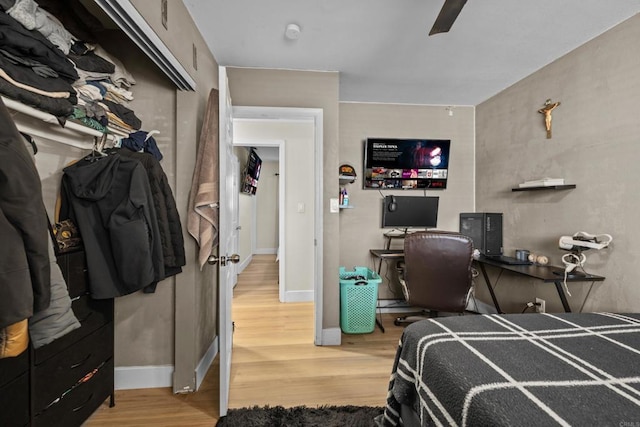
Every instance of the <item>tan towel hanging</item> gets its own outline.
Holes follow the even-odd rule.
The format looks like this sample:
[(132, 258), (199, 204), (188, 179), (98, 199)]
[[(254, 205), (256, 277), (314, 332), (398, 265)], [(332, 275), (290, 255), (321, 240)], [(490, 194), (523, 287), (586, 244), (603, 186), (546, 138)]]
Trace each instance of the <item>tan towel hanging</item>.
[(196, 162), (189, 199), (187, 223), (188, 232), (195, 238), (200, 248), (198, 256), (200, 270), (204, 266), (213, 248), (218, 242), (218, 213), (219, 183), (219, 106), (218, 101), (219, 97), (217, 89), (212, 89), (210, 93), (201, 132)]

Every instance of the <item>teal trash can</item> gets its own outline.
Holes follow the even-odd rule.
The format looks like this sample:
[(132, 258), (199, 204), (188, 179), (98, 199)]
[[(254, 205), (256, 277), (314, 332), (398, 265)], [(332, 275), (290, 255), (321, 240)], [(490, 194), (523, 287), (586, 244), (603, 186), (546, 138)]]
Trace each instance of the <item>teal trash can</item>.
[(371, 333), (375, 328), (375, 321), (378, 292), (378, 286), (381, 281), (380, 276), (375, 272), (365, 267), (354, 267), (354, 270), (346, 270), (345, 267), (340, 267), (339, 273), (340, 281), (340, 323), (342, 331), (348, 334), (354, 334)]

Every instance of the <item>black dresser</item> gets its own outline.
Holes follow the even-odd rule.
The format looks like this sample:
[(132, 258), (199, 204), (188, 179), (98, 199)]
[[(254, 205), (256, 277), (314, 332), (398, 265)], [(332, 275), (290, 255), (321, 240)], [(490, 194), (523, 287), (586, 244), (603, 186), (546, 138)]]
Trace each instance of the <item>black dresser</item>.
[(0, 426), (55, 426), (68, 427), (79, 426), (109, 397), (110, 405), (114, 406), (114, 362), (113, 358), (114, 344), (114, 300), (95, 300), (90, 297), (84, 251), (58, 255), (58, 262), (67, 283), (73, 311), (82, 326), (43, 347), (30, 350), (17, 358), (0, 360)]
[(25, 351), (19, 357), (0, 359), (0, 426), (22, 426), (29, 425), (30, 419), (29, 378), (29, 351)]

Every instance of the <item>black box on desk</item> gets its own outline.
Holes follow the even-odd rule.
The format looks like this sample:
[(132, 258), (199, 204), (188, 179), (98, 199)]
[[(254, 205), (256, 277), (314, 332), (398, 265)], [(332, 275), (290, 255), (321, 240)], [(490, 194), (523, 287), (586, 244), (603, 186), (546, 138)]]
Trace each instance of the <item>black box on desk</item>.
[(479, 250), (483, 255), (501, 255), (503, 251), (503, 237), (502, 235), (503, 213), (461, 213), (459, 229), (460, 233), (469, 237), (473, 240), (474, 248)]

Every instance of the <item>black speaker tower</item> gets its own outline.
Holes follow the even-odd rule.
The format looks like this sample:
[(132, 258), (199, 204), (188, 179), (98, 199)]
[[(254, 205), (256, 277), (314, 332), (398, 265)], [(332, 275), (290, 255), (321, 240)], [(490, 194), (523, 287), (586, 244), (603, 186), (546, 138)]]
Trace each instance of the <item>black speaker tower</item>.
[(473, 240), (474, 249), (478, 249), (483, 254), (489, 256), (503, 254), (503, 237), (502, 233), (503, 221), (503, 213), (460, 213), (460, 233), (469, 237)]

